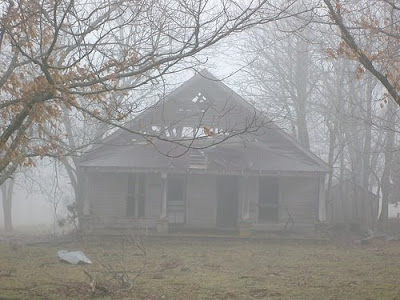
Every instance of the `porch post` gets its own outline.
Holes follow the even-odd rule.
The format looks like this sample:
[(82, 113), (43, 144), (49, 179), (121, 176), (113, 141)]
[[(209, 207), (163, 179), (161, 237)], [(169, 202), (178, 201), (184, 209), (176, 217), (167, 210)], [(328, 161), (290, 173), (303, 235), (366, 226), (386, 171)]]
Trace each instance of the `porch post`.
[(249, 210), (250, 205), (250, 201), (248, 195), (249, 178), (247, 174), (246, 176), (243, 177), (243, 185), (242, 200), (241, 219), (243, 221), (245, 221), (250, 219), (250, 208)]
[(318, 212), (318, 221), (322, 222), (326, 221), (326, 208), (325, 189), (325, 175), (321, 175), (319, 178), (319, 193)]
[(162, 193), (161, 204), (161, 208), (160, 219), (162, 219), (162, 220), (167, 218), (167, 173), (161, 173), (162, 185)]

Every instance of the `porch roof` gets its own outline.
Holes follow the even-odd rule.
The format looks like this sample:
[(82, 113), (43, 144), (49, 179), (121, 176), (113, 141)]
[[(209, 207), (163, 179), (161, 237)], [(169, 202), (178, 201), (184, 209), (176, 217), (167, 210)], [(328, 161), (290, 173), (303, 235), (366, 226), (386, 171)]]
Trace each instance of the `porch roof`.
[(100, 152), (94, 153), (89, 158), (79, 164), (83, 167), (124, 168), (151, 169), (185, 171), (191, 169), (201, 169), (205, 172), (271, 172), (330, 172), (329, 168), (316, 164), (313, 160), (306, 157), (300, 157), (291, 152), (287, 149), (282, 148), (278, 149), (270, 147), (265, 143), (255, 139), (246, 141), (241, 138), (233, 138), (220, 144), (209, 146), (206, 141), (197, 141), (189, 148), (179, 145), (162, 141), (147, 143), (143, 140), (125, 145), (109, 145)]

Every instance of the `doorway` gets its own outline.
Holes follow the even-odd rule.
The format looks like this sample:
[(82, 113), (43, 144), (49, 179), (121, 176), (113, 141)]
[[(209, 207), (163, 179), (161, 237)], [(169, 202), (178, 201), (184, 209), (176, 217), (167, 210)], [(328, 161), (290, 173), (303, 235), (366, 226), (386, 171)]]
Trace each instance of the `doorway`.
[(217, 214), (216, 223), (217, 227), (226, 228), (235, 228), (237, 223), (238, 213), (238, 197), (239, 193), (238, 186), (238, 180), (237, 176), (217, 176)]
[(279, 221), (279, 178), (271, 176), (266, 176), (264, 177), (260, 177), (259, 186), (259, 202), (258, 219), (261, 221)]
[(185, 217), (186, 187), (186, 183), (184, 175), (169, 175), (167, 181), (167, 206), (168, 224), (185, 224)]

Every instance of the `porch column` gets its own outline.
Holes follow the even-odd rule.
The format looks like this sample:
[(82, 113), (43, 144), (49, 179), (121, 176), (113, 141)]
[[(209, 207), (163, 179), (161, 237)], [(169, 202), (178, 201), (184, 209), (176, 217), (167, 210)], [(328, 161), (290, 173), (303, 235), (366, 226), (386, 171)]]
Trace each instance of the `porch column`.
[(326, 208), (325, 189), (325, 174), (323, 175), (321, 175), (319, 179), (319, 193), (318, 212), (318, 221), (322, 222), (326, 221)]
[(247, 175), (244, 178), (243, 176), (242, 197), (241, 221), (245, 221), (250, 219), (250, 201), (248, 196), (249, 178)]
[(161, 204), (161, 208), (160, 219), (166, 219), (167, 217), (167, 173), (161, 173), (162, 185), (162, 193)]

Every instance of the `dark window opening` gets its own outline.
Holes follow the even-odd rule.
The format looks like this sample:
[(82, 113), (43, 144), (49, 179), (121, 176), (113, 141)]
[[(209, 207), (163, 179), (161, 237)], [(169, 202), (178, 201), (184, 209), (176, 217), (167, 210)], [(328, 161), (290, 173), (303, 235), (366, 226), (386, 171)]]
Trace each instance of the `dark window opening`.
[(132, 174), (129, 178), (128, 192), (127, 201), (127, 216), (135, 218), (143, 218), (145, 215), (145, 174)]
[(185, 191), (186, 191), (185, 178), (183, 175), (169, 175), (167, 181), (167, 210), (168, 220), (170, 224), (185, 224), (185, 200), (186, 196)]
[(226, 228), (235, 228), (237, 224), (238, 212), (239, 189), (238, 184), (238, 177), (236, 176), (222, 175), (217, 177), (217, 214), (216, 223), (217, 227)]
[(277, 177), (261, 177), (259, 183), (259, 220), (272, 221), (279, 221), (279, 181)]

